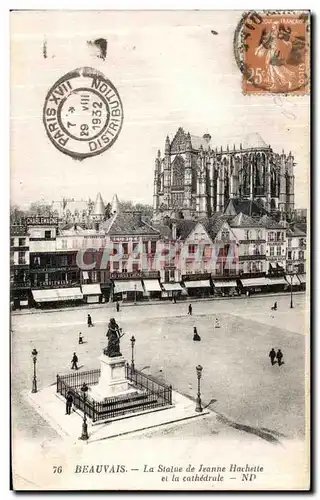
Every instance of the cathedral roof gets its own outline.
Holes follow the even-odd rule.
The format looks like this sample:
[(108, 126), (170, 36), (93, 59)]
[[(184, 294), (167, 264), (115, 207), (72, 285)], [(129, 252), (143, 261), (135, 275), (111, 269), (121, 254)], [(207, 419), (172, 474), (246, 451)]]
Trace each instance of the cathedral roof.
[(176, 222), (177, 232), (177, 238), (180, 238), (181, 240), (185, 240), (196, 225), (199, 221), (183, 219), (181, 219)]
[(252, 133), (245, 136), (242, 142), (242, 148), (245, 149), (250, 149), (255, 148), (259, 149), (268, 148), (268, 146), (262, 138), (259, 133)]
[(94, 215), (103, 216), (105, 213), (105, 207), (100, 193), (98, 193), (94, 207), (94, 209), (92, 215)]
[(202, 137), (191, 135), (191, 140), (192, 148), (195, 150), (199, 150), (202, 145), (203, 150), (207, 150), (210, 144), (210, 140), (209, 142), (205, 139)]

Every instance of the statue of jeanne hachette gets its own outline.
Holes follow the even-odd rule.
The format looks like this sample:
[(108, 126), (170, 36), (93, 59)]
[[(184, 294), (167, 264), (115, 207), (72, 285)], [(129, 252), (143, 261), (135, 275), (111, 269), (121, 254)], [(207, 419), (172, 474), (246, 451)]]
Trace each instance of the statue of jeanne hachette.
[(120, 351), (120, 339), (123, 335), (122, 333), (121, 335), (121, 330), (116, 322), (114, 318), (111, 318), (109, 322), (107, 334), (106, 335), (108, 339), (108, 345), (103, 351), (104, 354), (110, 357), (117, 357), (122, 356), (121, 352)]

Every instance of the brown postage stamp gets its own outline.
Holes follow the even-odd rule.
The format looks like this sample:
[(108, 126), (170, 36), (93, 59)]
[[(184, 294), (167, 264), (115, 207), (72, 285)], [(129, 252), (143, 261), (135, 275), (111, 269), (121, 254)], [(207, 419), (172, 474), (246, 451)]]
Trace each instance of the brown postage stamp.
[(234, 46), (237, 63), (243, 74), (242, 83), (242, 89), (245, 94), (267, 93), (298, 94), (304, 94), (309, 92), (310, 62), (309, 64), (310, 50), (309, 38), (310, 28), (310, 13), (306, 11), (288, 11), (284, 12), (278, 11), (265, 11), (261, 12), (248, 12), (243, 15), (235, 33)]

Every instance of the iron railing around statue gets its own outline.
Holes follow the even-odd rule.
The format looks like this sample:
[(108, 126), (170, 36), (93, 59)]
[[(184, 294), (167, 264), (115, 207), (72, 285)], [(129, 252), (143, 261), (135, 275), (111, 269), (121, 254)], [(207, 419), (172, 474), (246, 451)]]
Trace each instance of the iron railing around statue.
[(130, 366), (126, 364), (126, 377), (134, 390), (130, 393), (114, 397), (110, 397), (102, 402), (96, 401), (90, 397), (90, 391), (87, 395), (85, 401), (81, 388), (84, 382), (90, 387), (98, 383), (100, 375), (100, 369), (63, 375), (57, 375), (57, 392), (66, 398), (68, 391), (72, 393), (74, 406), (82, 411), (86, 408), (86, 413), (94, 422), (123, 415), (147, 410), (172, 405), (172, 387), (158, 381), (152, 377), (136, 370), (132, 370)]

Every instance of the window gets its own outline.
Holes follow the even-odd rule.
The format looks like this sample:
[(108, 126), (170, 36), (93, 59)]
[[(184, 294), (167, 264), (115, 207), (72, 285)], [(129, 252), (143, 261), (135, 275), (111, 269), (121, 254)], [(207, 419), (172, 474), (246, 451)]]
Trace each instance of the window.
[(14, 253), (12, 250), (10, 253), (10, 264), (14, 264)]
[(118, 261), (114, 261), (112, 265), (113, 267), (113, 271), (119, 271), (119, 263)]
[(292, 240), (290, 237), (288, 240), (288, 247), (291, 248), (292, 246)]
[(260, 248), (257, 246), (254, 247), (253, 255), (260, 255)]
[(126, 273), (128, 272), (127, 267), (128, 264), (126, 260), (125, 262), (122, 263), (122, 272)]
[(299, 246), (302, 247), (305, 245), (304, 239), (302, 238), (300, 239), (299, 240)]
[(19, 238), (19, 246), (25, 246), (26, 244), (26, 239), (24, 238)]
[(139, 263), (133, 263), (132, 266), (132, 272), (139, 272)]
[(283, 233), (282, 232), (278, 232), (276, 233), (277, 237), (277, 241), (281, 241), (283, 239), (282, 236)]
[(270, 247), (270, 256), (274, 256), (275, 254), (275, 250), (274, 252), (275, 248), (273, 247), (274, 246)]
[(244, 247), (244, 254), (245, 256), (249, 255), (249, 247), (250, 246), (246, 245)]
[(139, 248), (139, 243), (135, 242), (137, 243), (133, 243), (132, 246), (132, 251), (134, 252), (138, 252)]
[(191, 254), (195, 254), (196, 252), (196, 245), (192, 244), (189, 244), (188, 247), (188, 253)]
[(66, 255), (62, 255), (61, 257), (60, 255), (60, 263), (61, 267), (69, 265), (68, 264), (68, 259)]
[(277, 256), (281, 256), (281, 246), (277, 246)]
[(170, 279), (174, 279), (175, 277), (175, 271), (176, 270), (172, 269), (170, 271)]
[(50, 239), (51, 237), (51, 230), (46, 230), (45, 233), (45, 239)]
[(24, 264), (26, 263), (25, 256), (25, 252), (23, 251), (19, 251), (18, 262), (20, 264)]
[(251, 236), (251, 232), (250, 230), (246, 230), (245, 233), (245, 239), (250, 240), (251, 240), (252, 234)]
[(148, 241), (144, 241), (143, 244), (143, 252), (145, 255), (148, 254)]
[(95, 271), (91, 271), (91, 281), (93, 282), (97, 282), (97, 272)]
[(156, 241), (151, 241), (151, 252), (153, 255), (156, 251)]
[(292, 251), (288, 251), (288, 260), (291, 260), (292, 258)]
[(222, 230), (221, 237), (222, 241), (229, 241), (230, 237), (229, 231), (224, 230), (223, 232)]
[(207, 258), (211, 258), (211, 246), (210, 244), (206, 244), (204, 247), (204, 257)]
[(14, 243), (14, 238), (10, 238), (10, 245), (11, 247), (15, 246)]
[(305, 259), (304, 258), (304, 252), (303, 251), (299, 251), (299, 260)]
[[(62, 247), (63, 249), (67, 249), (67, 240), (64, 240), (63, 238), (62, 243)], [(85, 244), (85, 239), (84, 242)]]
[(261, 230), (257, 230), (256, 235), (258, 240), (261, 240), (262, 238), (262, 231)]
[(122, 243), (122, 248), (123, 254), (128, 255), (128, 243)]
[(270, 232), (269, 234), (268, 232), (268, 240), (271, 241), (275, 241), (275, 234), (274, 232)]

